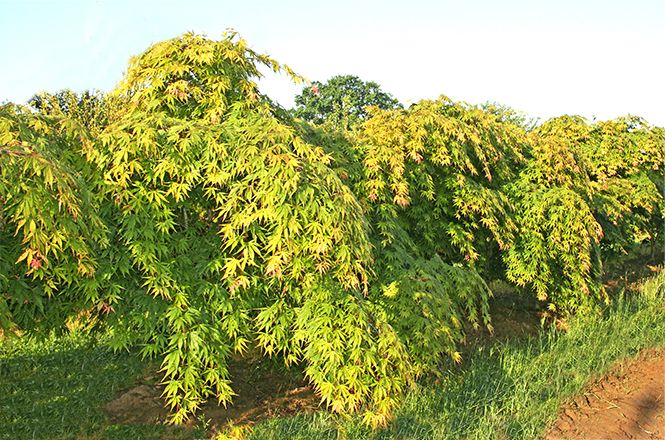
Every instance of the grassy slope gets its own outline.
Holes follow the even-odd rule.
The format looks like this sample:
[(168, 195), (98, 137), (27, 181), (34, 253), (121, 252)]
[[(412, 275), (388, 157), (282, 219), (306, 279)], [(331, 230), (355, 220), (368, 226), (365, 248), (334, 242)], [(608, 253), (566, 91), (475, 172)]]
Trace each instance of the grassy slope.
[[(571, 323), (569, 331), (564, 334), (551, 333), (526, 341), (474, 347), (468, 355), (463, 367), (450, 372), (441, 384), (421, 387), (410, 394), (392, 424), (378, 433), (371, 433), (356, 420), (340, 420), (323, 411), (313, 415), (274, 419), (258, 424), (248, 436), (253, 439), (339, 439), (341, 433), (347, 439), (402, 439), (453, 438), (490, 439), (537, 438), (555, 418), (560, 402), (580, 391), (589, 378), (603, 374), (616, 360), (633, 356), (643, 348), (665, 344), (665, 315), (663, 285), (665, 273), (647, 285), (642, 295), (618, 301), (601, 317), (580, 319)], [(131, 354), (113, 354), (91, 338), (79, 336), (70, 336), (39, 342), (22, 340), (0, 344), (0, 439), (47, 438), (187, 438), (200, 436), (193, 430), (180, 431), (158, 426), (120, 426), (109, 424), (100, 407), (114, 397), (118, 390), (131, 387), (140, 376), (146, 373), (147, 366)]]

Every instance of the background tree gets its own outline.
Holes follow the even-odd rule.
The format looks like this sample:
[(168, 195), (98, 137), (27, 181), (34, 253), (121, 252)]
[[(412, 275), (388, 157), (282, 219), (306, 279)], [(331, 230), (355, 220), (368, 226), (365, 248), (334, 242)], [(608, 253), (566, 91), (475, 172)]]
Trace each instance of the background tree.
[(375, 106), (381, 109), (390, 109), (403, 108), (398, 100), (388, 93), (384, 92), (377, 83), (371, 81), (366, 82), (354, 75), (339, 75), (331, 78), (325, 84), (317, 81), (304, 88), (301, 94), (295, 97), (296, 106), (293, 110), (293, 115), (315, 124), (328, 123), (337, 128), (350, 129), (370, 117), (366, 107)]

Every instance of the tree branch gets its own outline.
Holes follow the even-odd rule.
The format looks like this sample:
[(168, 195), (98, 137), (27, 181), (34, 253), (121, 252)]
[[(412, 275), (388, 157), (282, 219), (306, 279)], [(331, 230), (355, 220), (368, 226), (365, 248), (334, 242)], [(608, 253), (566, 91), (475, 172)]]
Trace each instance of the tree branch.
[(26, 156), (31, 154), (32, 152), (19, 151), (9, 148), (15, 147), (14, 145), (6, 144), (0, 144), (0, 153), (6, 153), (10, 155), (19, 156)]

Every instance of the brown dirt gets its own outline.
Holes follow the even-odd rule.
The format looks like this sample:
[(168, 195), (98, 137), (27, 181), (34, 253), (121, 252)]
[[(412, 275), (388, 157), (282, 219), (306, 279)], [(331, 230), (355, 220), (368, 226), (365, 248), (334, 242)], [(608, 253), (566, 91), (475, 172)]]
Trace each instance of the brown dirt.
[[(207, 402), (201, 410), (213, 433), (226, 426), (235, 426), (255, 423), (270, 417), (300, 413), (312, 412), (319, 408), (320, 401), (310, 386), (305, 383), (302, 376), (278, 371), (274, 368), (267, 367), (264, 363), (245, 359), (233, 362), (230, 366), (230, 374), (233, 381), (232, 387), (238, 395), (234, 397), (233, 403), (226, 407), (220, 406), (214, 401)], [(111, 422), (119, 424), (147, 424), (164, 423), (169, 413), (161, 396), (163, 387), (158, 384), (157, 376), (146, 376), (140, 385), (124, 391), (103, 407), (104, 411)]]
[(638, 359), (618, 364), (609, 375), (587, 387), (586, 391), (564, 407), (560, 413), (559, 418), (549, 433), (545, 436), (545, 440), (576, 439), (665, 439), (665, 346), (657, 350), (648, 350), (640, 355)]
[(112, 423), (127, 424), (151, 424), (161, 422), (167, 414), (162, 400), (160, 397), (161, 392), (157, 386), (143, 384), (125, 391), (116, 398), (104, 406), (104, 410)]

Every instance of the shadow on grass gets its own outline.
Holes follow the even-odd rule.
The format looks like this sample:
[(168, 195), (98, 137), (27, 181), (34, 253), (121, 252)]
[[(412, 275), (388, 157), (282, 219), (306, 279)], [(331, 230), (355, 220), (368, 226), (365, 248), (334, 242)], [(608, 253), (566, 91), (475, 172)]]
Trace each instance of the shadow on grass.
[(495, 409), (504, 407), (505, 402), (513, 393), (517, 383), (505, 370), (498, 355), (485, 347), (479, 347), (471, 354), (464, 367), (447, 373), (442, 383), (422, 387), (408, 396), (403, 406), (392, 423), (377, 435), (376, 439), (386, 440), (390, 439), (465, 438), (470, 436), (489, 419), (500, 419), (503, 414)]
[(101, 408), (104, 403), (112, 399), (119, 390), (129, 387), (142, 375), (147, 365), (134, 355), (126, 353), (115, 354), (89, 337), (66, 337), (39, 342), (30, 341), (0, 346), (0, 439), (13, 439), (118, 438), (162, 438), (165, 431), (165, 426), (116, 426), (109, 424)]

